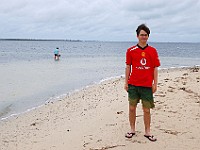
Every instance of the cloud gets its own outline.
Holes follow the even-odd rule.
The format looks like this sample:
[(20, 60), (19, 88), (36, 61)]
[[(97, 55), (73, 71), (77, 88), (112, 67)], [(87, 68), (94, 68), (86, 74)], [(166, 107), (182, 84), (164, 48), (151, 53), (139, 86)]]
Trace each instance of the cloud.
[(166, 1), (154, 0), (96, 0), (95, 1), (91, 0), (43, 0), (45, 1), (37, 0), (28, 0), (30, 1), (22, 0), (2, 0), (0, 8), (0, 17), (1, 21), (0, 30), (0, 38), (52, 38), (94, 40), (114, 40), (125, 41), (136, 40), (135, 30), (138, 25), (142, 23), (146, 23), (152, 31), (150, 40), (155, 41), (177, 41), (177, 37), (185, 36), (179, 40), (186, 41), (192, 41), (199, 42), (199, 38), (195, 38), (199, 35), (198, 31), (200, 27), (200, 20), (198, 16), (200, 7), (200, 2), (197, 0), (183, 1), (185, 0), (170, 0)]

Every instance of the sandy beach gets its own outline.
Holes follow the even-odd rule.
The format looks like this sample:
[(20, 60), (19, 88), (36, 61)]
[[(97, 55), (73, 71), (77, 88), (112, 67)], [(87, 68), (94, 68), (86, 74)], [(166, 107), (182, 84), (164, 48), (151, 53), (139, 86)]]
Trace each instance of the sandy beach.
[(144, 150), (148, 149), (159, 150), (199, 150), (200, 146), (200, 72), (199, 67), (193, 67), (191, 68), (179, 68), (159, 70), (159, 76), (158, 91), (154, 94), (156, 107), (151, 111), (152, 117), (151, 129), (152, 133), (158, 140), (152, 143), (144, 137), (143, 114), (141, 104), (138, 104), (136, 126), (136, 135), (127, 140), (124, 136), (129, 129), (128, 114), (128, 107), (127, 92), (123, 89), (124, 85), (124, 77), (105, 81), (99, 84), (93, 85), (71, 94), (65, 98), (51, 102), (51, 101), (40, 107), (20, 115), (11, 117), (0, 121), (0, 149), (3, 150), (105, 150), (109, 149), (116, 150), (128, 150), (137, 149)]

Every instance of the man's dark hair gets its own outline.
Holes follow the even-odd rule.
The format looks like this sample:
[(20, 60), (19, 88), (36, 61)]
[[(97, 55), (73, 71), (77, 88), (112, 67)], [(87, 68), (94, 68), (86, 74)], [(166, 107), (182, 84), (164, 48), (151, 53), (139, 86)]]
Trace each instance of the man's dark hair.
[(148, 37), (150, 33), (150, 29), (144, 24), (140, 24), (142, 25), (139, 25), (136, 31), (138, 37), (140, 32), (142, 30), (144, 30), (148, 35)]

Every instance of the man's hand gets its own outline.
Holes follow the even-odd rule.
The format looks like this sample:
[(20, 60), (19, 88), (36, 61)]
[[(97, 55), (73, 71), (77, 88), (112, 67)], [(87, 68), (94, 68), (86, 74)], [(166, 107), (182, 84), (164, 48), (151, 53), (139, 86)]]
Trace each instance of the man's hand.
[(124, 87), (125, 90), (128, 91), (128, 84), (125, 84)]
[(128, 82), (131, 70), (131, 65), (126, 65), (125, 74), (125, 83), (124, 88), (127, 92), (128, 90)]
[(157, 84), (153, 84), (152, 87), (152, 91), (154, 94), (157, 90)]

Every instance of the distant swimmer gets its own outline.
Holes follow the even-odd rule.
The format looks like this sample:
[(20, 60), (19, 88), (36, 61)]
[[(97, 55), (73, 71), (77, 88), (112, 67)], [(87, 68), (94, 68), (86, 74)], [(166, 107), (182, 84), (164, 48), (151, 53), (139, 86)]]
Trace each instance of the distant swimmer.
[(59, 60), (59, 58), (61, 55), (59, 53), (59, 48), (57, 47), (54, 51), (54, 60)]

